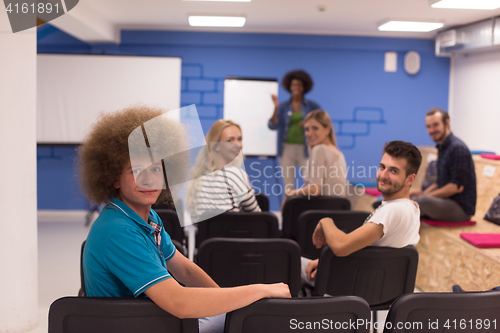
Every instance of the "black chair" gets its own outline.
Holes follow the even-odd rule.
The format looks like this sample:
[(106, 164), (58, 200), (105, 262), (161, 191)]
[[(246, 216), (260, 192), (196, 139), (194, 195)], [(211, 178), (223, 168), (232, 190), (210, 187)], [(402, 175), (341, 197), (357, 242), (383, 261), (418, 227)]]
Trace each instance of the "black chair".
[(79, 297), (85, 297), (87, 296), (86, 291), (84, 278), (83, 263), (83, 255), (86, 242), (84, 240), (81, 246), (80, 261), (80, 278), (81, 286), (79, 291), (78, 294)]
[(187, 256), (187, 249), (181, 243), (176, 240), (172, 240), (172, 242), (178, 251), (184, 255), (185, 256)]
[(155, 209), (156, 212), (162, 220), (165, 230), (170, 236), (172, 240), (175, 240), (184, 245), (185, 238), (184, 231), (181, 225), (178, 215), (175, 210), (169, 209)]
[(164, 311), (148, 298), (125, 298), (63, 297), (53, 302), (49, 310), (48, 333), (145, 333), (198, 333), (198, 319), (180, 319)]
[(311, 210), (300, 214), (297, 224), (298, 227), (297, 240), (302, 252), (302, 256), (311, 259), (316, 259), (320, 257), (322, 249), (317, 249), (312, 242), (312, 235), (320, 219), (327, 217), (332, 218), (338, 228), (346, 233), (349, 233), (363, 225), (364, 221), (370, 216), (370, 213), (362, 211), (342, 211), (320, 210)]
[(195, 224), (198, 228), (196, 239), (197, 248), (200, 244), (207, 239), (217, 237), (240, 238), (275, 238), (279, 237), (279, 223), (277, 217), (273, 213), (267, 212), (226, 212)]
[(198, 252), (198, 265), (218, 284), (222, 287), (230, 287), (258, 283), (275, 283), (282, 282), (289, 285), (292, 296), (297, 296), (300, 288), (300, 249), (294, 241), (285, 239), (247, 239), (213, 238), (202, 242)]
[[(231, 312), (226, 315), (225, 333), (244, 333), (267, 332), (277, 333), (298, 331), (317, 332), (329, 332), (336, 331), (347, 332), (368, 333), (369, 329), (370, 311), (369, 307), (365, 300), (354, 296), (339, 297), (303, 298), (281, 299), (266, 299), (260, 300), (246, 307)], [(349, 323), (360, 323), (354, 327), (349, 327)], [(307, 329), (307, 322), (313, 329)], [(347, 329), (340, 329), (343, 323)]]
[(152, 205), (152, 210), (153, 208), (156, 212), (159, 209), (166, 209), (173, 210), (177, 212), (180, 212), (180, 220), (182, 221), (184, 209), (182, 200), (178, 200), (176, 203), (169, 201), (161, 203), (156, 203)]
[[(466, 332), (498, 332), (500, 316), (500, 291), (489, 291), (487, 292), (445, 293), (416, 293), (402, 296), (395, 301), (388, 312), (384, 333), (405, 333)], [(398, 327), (398, 323), (404, 323)]]
[(350, 210), (350, 203), (348, 199), (344, 197), (330, 196), (320, 196), (307, 198), (307, 196), (293, 196), (286, 201), (283, 210), (283, 220), (282, 233), (285, 238), (297, 239), (297, 225), (298, 217), (304, 212), (310, 210)]
[(329, 248), (325, 247), (320, 256), (313, 295), (322, 295), (326, 294), (334, 296), (352, 295), (364, 298), (374, 312), (374, 322), (378, 310), (387, 310), (396, 298), (404, 294), (413, 293), (415, 286), (416, 275), (418, 263), (418, 252), (414, 246), (409, 246), (402, 248), (376, 247), (367, 247), (344, 257), (336, 257)]
[(262, 212), (269, 212), (270, 202), (269, 204), (269, 199), (265, 194), (261, 193), (256, 193), (255, 196), (257, 202)]

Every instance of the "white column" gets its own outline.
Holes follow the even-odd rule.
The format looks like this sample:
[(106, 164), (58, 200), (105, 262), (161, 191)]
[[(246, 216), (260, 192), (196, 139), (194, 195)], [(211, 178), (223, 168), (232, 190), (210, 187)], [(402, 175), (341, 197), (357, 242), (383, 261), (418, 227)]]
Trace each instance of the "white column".
[(37, 223), (36, 162), (36, 28), (13, 34), (3, 4), (0, 4), (0, 15), (0, 333), (18, 333), (30, 331), (38, 325), (38, 284)]

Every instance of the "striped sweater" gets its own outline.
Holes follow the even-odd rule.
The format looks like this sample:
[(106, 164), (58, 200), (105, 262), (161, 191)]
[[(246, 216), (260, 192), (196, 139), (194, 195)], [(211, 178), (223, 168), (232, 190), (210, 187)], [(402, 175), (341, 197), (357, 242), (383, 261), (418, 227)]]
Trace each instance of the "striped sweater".
[(260, 212), (261, 210), (256, 200), (254, 191), (251, 187), (247, 173), (243, 169), (235, 167), (226, 167), (201, 177), (201, 185), (199, 190), (196, 195), (196, 207), (191, 208), (193, 222), (197, 222), (202, 216), (206, 218), (217, 215), (221, 212), (229, 211), (234, 212), (244, 211), (247, 212)]

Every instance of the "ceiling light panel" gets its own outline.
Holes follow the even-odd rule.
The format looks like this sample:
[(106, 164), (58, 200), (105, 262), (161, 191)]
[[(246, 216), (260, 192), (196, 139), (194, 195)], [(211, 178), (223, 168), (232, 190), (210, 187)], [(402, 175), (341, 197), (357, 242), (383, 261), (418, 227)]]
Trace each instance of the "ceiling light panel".
[(427, 32), (443, 27), (443, 23), (429, 22), (421, 22), (399, 21), (390, 21), (378, 27), (378, 31), (395, 31), (416, 32)]
[(430, 0), (431, 6), (434, 8), (442, 8), (465, 9), (473, 9), (492, 10), (500, 8), (500, 0), (436, 0)]
[(246, 19), (245, 17), (240, 17), (218, 16), (190, 16), (188, 18), (190, 26), (203, 27), (243, 27), (245, 23)]
[(214, 1), (231, 2), (249, 2), (252, 0), (182, 0), (185, 1)]

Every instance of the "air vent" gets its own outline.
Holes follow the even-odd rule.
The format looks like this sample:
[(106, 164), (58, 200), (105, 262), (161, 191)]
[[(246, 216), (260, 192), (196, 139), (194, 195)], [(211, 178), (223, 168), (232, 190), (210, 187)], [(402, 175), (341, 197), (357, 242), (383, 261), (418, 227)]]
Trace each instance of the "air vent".
[(436, 40), (436, 56), (450, 56), (454, 54), (459, 54), (475, 52), (488, 50), (496, 46), (500, 45), (500, 17), (496, 17), (494, 18), (462, 26), (456, 27), (452, 29), (438, 33)]
[(457, 44), (457, 40), (456, 35), (457, 37), (457, 31), (455, 30), (450, 30), (438, 35), (439, 43), (439, 45), (443, 48), (451, 47), (455, 47)]

